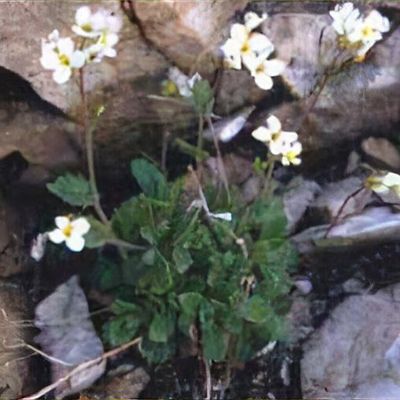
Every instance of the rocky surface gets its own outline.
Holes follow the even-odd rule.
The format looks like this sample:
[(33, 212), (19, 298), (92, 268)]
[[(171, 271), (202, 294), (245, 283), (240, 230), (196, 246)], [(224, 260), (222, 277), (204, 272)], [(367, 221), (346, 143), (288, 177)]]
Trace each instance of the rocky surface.
[(372, 294), (367, 294), (353, 296), (347, 299), (335, 309), (319, 330), (314, 333), (311, 338), (304, 346), (304, 354), (301, 365), (302, 371), (302, 387), (304, 396), (308, 398), (317, 398), (331, 396), (340, 399), (359, 397), (381, 399), (400, 396), (400, 387), (397, 382), (400, 371), (398, 365), (398, 336), (400, 328), (400, 323), (398, 318), (400, 293), (400, 285), (397, 284)]
[[(113, 156), (117, 154), (123, 168), (131, 156), (139, 150), (157, 152), (153, 144), (159, 142), (164, 130), (169, 129), (175, 133), (188, 128), (193, 120), (191, 108), (178, 102), (156, 99), (148, 96), (160, 93), (160, 84), (169, 66), (176, 64), (188, 73), (198, 70), (214, 82), (221, 61), (219, 47), (228, 35), (229, 27), (238, 13), (242, 14), (248, 2), (244, 0), (210, 2), (134, 2), (134, 8), (125, 10), (131, 21), (123, 13), (117, 0), (92, 2), (97, 6), (105, 6), (124, 17), (124, 26), (118, 46), (118, 58), (88, 67), (86, 75), (86, 85), (91, 103), (95, 106), (102, 104), (107, 108), (97, 129), (98, 159), (107, 172), (116, 168)], [(399, 53), (400, 33), (397, 29), (375, 47), (370, 58), (364, 65), (358, 65), (328, 84), (304, 128), (302, 140), (306, 147), (314, 149), (358, 137), (364, 131), (391, 134), (399, 120), (399, 59), (392, 56)], [(40, 41), (57, 27), (63, 35), (71, 35), (70, 28), (78, 3), (54, 0), (46, 2), (2, 2), (0, 15), (2, 44), (7, 50), (0, 53), (0, 66), (29, 82), (39, 97), (64, 111), (79, 123), (81, 114), (78, 86), (71, 82), (61, 86), (51, 81), (50, 73), (40, 66)], [(331, 22), (326, 7), (311, 6), (294, 7), (294, 13), (289, 13), (287, 8), (266, 7), (272, 16), (262, 26), (275, 45), (278, 57), (289, 63), (283, 78), (292, 90), (303, 97), (312, 91), (322, 70), (318, 60), (320, 31)], [(38, 115), (36, 111), (15, 111), (6, 107), (0, 110), (0, 118), (8, 127), (2, 131), (0, 143), (0, 157), (14, 150), (21, 151), (28, 161), (49, 169), (65, 168), (76, 160), (81, 141), (78, 127), (51, 116)], [(246, 71), (224, 71), (216, 80), (217, 112), (227, 114), (244, 106), (265, 99), (263, 107), (268, 113), (275, 100), (276, 91), (264, 92), (258, 89)], [(289, 105), (285, 104), (275, 110), (289, 128), (298, 124), (297, 116), (304, 105), (301, 101)], [(54, 161), (49, 160), (49, 153), (63, 154), (61, 158)], [(384, 10), (394, 19), (397, 14), (389, 7)], [(31, 28), (21, 33), (20, 27), (28, 24)], [(13, 15), (13, 24), (8, 23), (8, 15)], [(16, 116), (9, 124), (10, 113)]]

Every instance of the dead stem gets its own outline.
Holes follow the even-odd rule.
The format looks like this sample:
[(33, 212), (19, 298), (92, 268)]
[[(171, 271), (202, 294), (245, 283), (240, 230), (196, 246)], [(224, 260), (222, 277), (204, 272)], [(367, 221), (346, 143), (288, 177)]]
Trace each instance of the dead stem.
[(103, 354), (103, 355), (91, 360), (82, 363), (77, 366), (64, 376), (59, 379), (51, 384), (43, 388), (37, 392), (31, 395), (26, 397), (20, 398), (20, 400), (34, 400), (38, 399), (55, 389), (60, 385), (65, 382), (70, 380), (73, 376), (85, 370), (102, 362), (107, 359), (116, 355), (134, 346), (139, 344), (143, 338), (139, 337), (118, 347)]

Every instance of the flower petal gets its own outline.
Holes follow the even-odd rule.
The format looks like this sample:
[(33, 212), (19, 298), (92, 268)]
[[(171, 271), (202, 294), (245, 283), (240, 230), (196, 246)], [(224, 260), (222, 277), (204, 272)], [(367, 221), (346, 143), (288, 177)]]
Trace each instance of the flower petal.
[(82, 236), (78, 235), (72, 235), (71, 237), (67, 238), (66, 242), (66, 246), (71, 250), (75, 252), (79, 252), (83, 250), (85, 243), (85, 241)]
[(267, 19), (268, 15), (265, 13), (260, 17), (254, 12), (247, 12), (244, 17), (244, 23), (248, 31), (252, 31), (258, 27)]
[(280, 132), (281, 130), (281, 123), (277, 117), (273, 115), (270, 115), (270, 116), (266, 121), (269, 129), (273, 132)]
[(67, 37), (68, 38), (60, 38), (57, 44), (57, 46), (59, 50), (60, 53), (69, 57), (70, 56), (71, 56), (74, 50), (74, 43), (72, 39)]
[(59, 244), (63, 242), (66, 238), (61, 229), (54, 229), (54, 230), (49, 232), (48, 235), (49, 240), (56, 244)]
[(70, 63), (71, 67), (79, 69), (78, 68), (84, 67), (82, 66), (84, 65), (86, 59), (85, 54), (83, 51), (77, 50), (71, 56)]
[(264, 34), (259, 33), (255, 32), (257, 33), (252, 33), (249, 38), (249, 44), (252, 51), (257, 53), (257, 55), (261, 55), (265, 59), (273, 52), (274, 48), (273, 44), (271, 42)]
[(75, 21), (77, 25), (85, 25), (89, 23), (90, 22), (91, 12), (90, 7), (86, 6), (82, 6), (78, 8), (75, 15)]
[(241, 47), (243, 43), (247, 41), (248, 39), (249, 33), (247, 29), (244, 25), (237, 23), (236, 23), (232, 25), (230, 32), (231, 38)]
[(65, 216), (59, 216), (55, 218), (55, 224), (57, 227), (58, 228), (62, 230), (66, 228), (70, 223), (71, 222), (69, 217)]
[(73, 233), (79, 235), (84, 235), (89, 231), (91, 226), (90, 225), (86, 218), (82, 217), (81, 217), (71, 222), (71, 224), (73, 229)]
[(382, 183), (386, 186), (390, 187), (400, 185), (400, 175), (390, 172), (383, 177)]
[(270, 90), (273, 86), (273, 81), (271, 77), (264, 73), (256, 73), (255, 76), (255, 82), (257, 86), (264, 90)]
[(267, 142), (271, 140), (271, 132), (268, 128), (261, 126), (252, 132), (253, 139), (254, 138), (262, 142)]
[(288, 131), (282, 131), (282, 140), (287, 143), (292, 143), (297, 141), (298, 139), (298, 135), (296, 132)]
[(284, 70), (287, 64), (282, 61), (277, 59), (272, 59), (274, 60), (268, 60), (264, 62), (265, 73), (272, 77), (278, 76), (281, 75)]
[(66, 66), (61, 66), (55, 70), (53, 74), (53, 78), (55, 82), (59, 84), (63, 84), (67, 82), (70, 78), (72, 74), (71, 68), (70, 68)]

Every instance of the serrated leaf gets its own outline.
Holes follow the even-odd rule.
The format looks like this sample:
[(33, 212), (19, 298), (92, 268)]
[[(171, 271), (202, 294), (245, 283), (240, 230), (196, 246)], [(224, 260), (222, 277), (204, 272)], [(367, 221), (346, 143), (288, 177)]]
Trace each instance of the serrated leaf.
[(173, 252), (173, 258), (176, 267), (179, 272), (182, 273), (186, 272), (193, 262), (190, 252), (186, 249), (182, 247), (176, 247)]
[(192, 91), (192, 99), (195, 109), (198, 113), (203, 115), (207, 115), (211, 114), (214, 103), (214, 96), (213, 91), (208, 81), (203, 79), (198, 81), (193, 85)]
[(110, 227), (104, 224), (96, 219), (92, 217), (87, 217), (88, 221), (90, 224), (90, 228), (89, 232), (85, 236), (85, 247), (91, 249), (101, 247), (105, 245), (108, 240), (115, 238), (115, 236)]
[(165, 200), (167, 196), (167, 183), (164, 176), (162, 174), (155, 166), (148, 161), (144, 159), (138, 159), (131, 162), (131, 171), (145, 195), (155, 199), (161, 200)]
[(55, 182), (47, 184), (48, 190), (55, 195), (60, 198), (65, 202), (73, 206), (80, 206), (84, 207), (89, 206), (93, 204), (93, 197), (89, 183), (83, 176), (70, 174), (66, 174), (66, 175), (58, 177)]

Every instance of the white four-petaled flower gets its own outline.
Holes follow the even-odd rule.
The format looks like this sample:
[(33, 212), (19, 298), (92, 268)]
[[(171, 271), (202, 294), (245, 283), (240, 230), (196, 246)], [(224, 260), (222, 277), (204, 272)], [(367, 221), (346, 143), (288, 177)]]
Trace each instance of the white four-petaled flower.
[(75, 252), (80, 252), (84, 248), (85, 242), (84, 235), (87, 234), (90, 229), (90, 225), (86, 218), (82, 217), (76, 218), (78, 219), (73, 219), (69, 216), (59, 216), (55, 218), (55, 223), (57, 228), (47, 234), (49, 238), (53, 243), (59, 244), (65, 242), (67, 247), (71, 250)]
[(42, 40), (42, 55), (40, 61), (44, 68), (53, 71), (53, 78), (57, 83), (62, 84), (68, 81), (72, 74), (72, 69), (76, 68), (77, 69), (81, 68), (85, 62), (85, 56), (83, 52), (79, 50), (75, 50), (75, 45), (71, 38), (60, 38), (58, 30), (54, 30), (48, 37), (48, 40)]
[(302, 146), (298, 139), (298, 135), (296, 132), (288, 131), (283, 131), (282, 128), (281, 123), (277, 117), (271, 115), (267, 120), (267, 126), (261, 126), (252, 132), (252, 136), (256, 139), (264, 143), (268, 146), (270, 153), (275, 156), (280, 156), (282, 164), (286, 166), (291, 164), (298, 165), (302, 162), (299, 157), (302, 151)]

